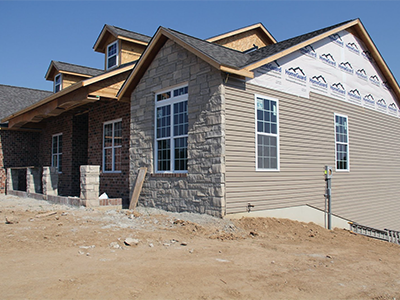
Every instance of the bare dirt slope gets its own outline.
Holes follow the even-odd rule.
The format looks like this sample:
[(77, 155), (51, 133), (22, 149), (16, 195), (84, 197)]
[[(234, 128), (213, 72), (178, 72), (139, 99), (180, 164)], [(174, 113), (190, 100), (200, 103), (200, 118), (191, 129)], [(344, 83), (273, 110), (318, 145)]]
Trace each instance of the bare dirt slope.
[[(311, 223), (307, 224), (282, 219), (264, 218), (248, 218), (233, 222), (191, 214), (175, 214), (141, 208), (135, 216), (128, 211), (105, 211), (80, 209), (50, 204), (42, 201), (0, 195), (0, 299), (395, 299), (400, 299), (400, 246), (352, 234), (344, 229), (329, 231)], [(132, 238), (130, 247), (124, 244), (125, 238)]]

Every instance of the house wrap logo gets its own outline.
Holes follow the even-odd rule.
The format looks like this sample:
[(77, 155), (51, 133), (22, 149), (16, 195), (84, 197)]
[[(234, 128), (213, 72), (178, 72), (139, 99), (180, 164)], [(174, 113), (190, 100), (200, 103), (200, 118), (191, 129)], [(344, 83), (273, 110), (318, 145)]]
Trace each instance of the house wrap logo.
[(328, 86), (328, 85), (325, 79), (322, 75), (317, 75), (319, 76), (311, 76), (313, 77), (309, 78), (310, 86), (312, 88), (324, 91), (325, 92), (327, 92)]
[(364, 69), (360, 69), (356, 71), (356, 73), (357, 77), (365, 81), (368, 81), (368, 77), (366, 71)]
[(329, 65), (333, 67), (336, 67), (336, 62), (332, 55), (329, 53), (325, 53), (327, 54), (321, 54), (319, 57), (320, 60), (324, 63)]
[(387, 105), (385, 100), (383, 98), (379, 100), (376, 102), (378, 108), (383, 109), (381, 110), (385, 110), (387, 109)]
[(362, 56), (365, 57), (363, 58), (371, 62), (373, 62), (373, 59), (371, 53), (367, 50), (366, 50), (362, 52)]
[(359, 103), (361, 102), (361, 96), (360, 92), (356, 89), (355, 89), (348, 91), (348, 93), (349, 99), (355, 101)]
[(346, 93), (344, 86), (343, 87), (342, 83), (338, 82), (339, 83), (333, 83), (330, 87), (330, 89), (332, 93), (333, 94), (340, 97), (345, 97)]
[(309, 46), (306, 46), (300, 49), (300, 52), (305, 55), (314, 59), (318, 58), (317, 57), (317, 54), (314, 49), (311, 45), (307, 45)]
[(337, 34), (330, 35), (329, 37), (332, 42), (341, 47), (343, 47), (344, 44), (339, 34), (335, 33)]
[(294, 67), (296, 68), (291, 67), (291, 68), (285, 70), (285, 74), (287, 75), (287, 80), (290, 81), (300, 84), (305, 85), (307, 81), (307, 77), (304, 72), (300, 67)]
[(358, 55), (360, 55), (360, 51), (357, 46), (354, 42), (350, 42), (346, 44), (346, 47), (349, 51)]
[(383, 81), (382, 84), (383, 89), (387, 90), (387, 91), (391, 90), (391, 88), (388, 82), (387, 81)]
[(374, 97), (370, 94), (366, 95), (363, 98), (363, 100), (366, 106), (375, 107), (375, 102)]
[(281, 77), (282, 71), (282, 66), (281, 68), (279, 64), (276, 60), (272, 62), (264, 65), (260, 67), (260, 69), (263, 73), (267, 73), (270, 75), (277, 77)]
[(354, 71), (350, 63), (348, 62), (341, 62), (339, 65), (339, 69), (342, 71), (352, 75), (354, 74)]
[(388, 107), (389, 112), (392, 114), (397, 114), (398, 109), (395, 103), (391, 103)]
[(380, 87), (380, 83), (379, 79), (377, 75), (373, 75), (369, 77), (369, 81), (372, 82), (370, 83), (376, 86)]

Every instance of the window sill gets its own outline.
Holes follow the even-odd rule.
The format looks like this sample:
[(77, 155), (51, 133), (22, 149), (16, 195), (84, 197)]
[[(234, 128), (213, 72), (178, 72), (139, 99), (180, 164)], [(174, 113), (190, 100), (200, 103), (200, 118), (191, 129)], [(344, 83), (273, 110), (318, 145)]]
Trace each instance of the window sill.
[(182, 178), (187, 177), (187, 173), (153, 173), (152, 172), (151, 177), (160, 178)]
[(119, 171), (104, 171), (100, 173), (103, 175), (111, 175), (115, 174), (113, 175), (117, 174), (121, 174), (123, 172)]

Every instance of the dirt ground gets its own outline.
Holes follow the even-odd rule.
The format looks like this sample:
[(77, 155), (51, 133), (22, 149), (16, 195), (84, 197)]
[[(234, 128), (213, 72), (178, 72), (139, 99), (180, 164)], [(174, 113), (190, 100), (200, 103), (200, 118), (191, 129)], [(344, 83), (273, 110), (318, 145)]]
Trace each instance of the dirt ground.
[[(94, 210), (55, 205), (42, 201), (0, 195), (0, 299), (400, 299), (400, 246), (354, 234), (342, 229), (329, 231), (311, 223), (307, 224), (284, 219), (264, 218), (246, 218), (236, 221), (223, 220), (192, 214), (165, 213), (159, 210), (139, 208), (138, 212), (110, 210)], [(130, 246), (124, 244), (125, 240), (131, 242)]]

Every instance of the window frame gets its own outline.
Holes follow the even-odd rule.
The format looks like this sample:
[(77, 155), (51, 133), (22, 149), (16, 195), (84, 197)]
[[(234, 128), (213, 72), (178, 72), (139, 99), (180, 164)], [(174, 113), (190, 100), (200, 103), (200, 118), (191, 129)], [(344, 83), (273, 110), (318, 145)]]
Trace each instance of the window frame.
[[(118, 40), (116, 40), (108, 45), (106, 49), (106, 70), (109, 70), (114, 68), (118, 66), (119, 60), (119, 45)], [(111, 48), (114, 44), (116, 47), (116, 53), (113, 55), (109, 56), (109, 48)], [(109, 59), (115, 56), (116, 58), (115, 65), (111, 66), (109, 66)]]
[[(62, 74), (60, 73), (56, 75), (55, 75), (54, 79), (53, 88), (53, 92), (56, 93), (62, 90)], [(57, 84), (57, 78), (59, 78), (59, 84)], [(57, 89), (56, 91), (57, 87), (59, 87), (58, 91)]]
[[(254, 94), (254, 106), (255, 104), (254, 113), (254, 122), (255, 138), (255, 169), (256, 171), (265, 172), (279, 172), (280, 170), (280, 146), (279, 111), (279, 100), (275, 98), (268, 96), (258, 94)], [(258, 112), (257, 103), (257, 98), (260, 98), (276, 102), (276, 107), (277, 111), (276, 122), (277, 130), (276, 134), (269, 133), (258, 132), (257, 121), (257, 110)], [(273, 169), (260, 168), (258, 165), (258, 135), (269, 136), (277, 137), (276, 138), (277, 160), (277, 167)]]
[[(176, 96), (173, 95), (174, 91), (184, 88), (188, 89), (188, 84), (172, 87), (155, 93), (154, 102), (155, 100), (154, 119), (154, 172), (158, 174), (181, 174), (188, 173), (187, 166), (188, 159), (187, 155), (188, 151), (187, 148), (188, 133), (174, 136), (174, 104), (183, 102), (187, 102), (187, 106), (188, 104), (189, 95), (188, 91), (184, 94)], [(169, 137), (165, 137), (157, 138), (157, 109), (160, 107), (164, 107), (166, 106), (170, 106), (170, 130)], [(169, 145), (170, 153), (169, 159), (170, 161), (170, 170), (158, 170), (158, 140), (169, 140), (170, 146)], [(179, 138), (186, 138), (186, 170), (176, 170), (175, 165), (175, 139)], [(170, 98), (164, 99), (157, 101), (157, 96), (159, 95), (168, 93), (170, 91)], [(188, 109), (187, 111), (187, 117), (188, 115)]]
[[(51, 145), (51, 166), (57, 168), (58, 173), (62, 173), (62, 161), (60, 166), (60, 156), (62, 159), (62, 147), (60, 153), (60, 135), (62, 138), (63, 134), (63, 133), (52, 134)], [(54, 151), (53, 144), (54, 138), (57, 138), (57, 150), (56, 152), (52, 152)], [(57, 161), (55, 165), (54, 159), (54, 155), (55, 156), (57, 157)], [(60, 167), (61, 165), (61, 169), (60, 171)]]
[[(116, 170), (115, 167), (115, 149), (118, 148), (122, 148), (122, 141), (123, 140), (122, 135), (123, 130), (122, 125), (122, 118), (118, 118), (120, 119), (110, 120), (112, 121), (103, 122), (103, 129), (102, 134), (103, 138), (102, 149), (102, 172), (105, 173), (121, 173), (122, 171), (122, 149), (121, 150), (121, 170)], [(110, 124), (112, 124), (112, 146), (105, 147), (105, 126)], [(121, 145), (117, 145), (117, 146), (114, 145), (115, 139), (115, 124), (119, 123), (120, 121), (121, 123)], [(106, 170), (105, 166), (106, 164), (106, 158), (105, 154), (107, 149), (112, 149), (112, 170)]]
[[(335, 168), (336, 172), (350, 172), (350, 155), (349, 150), (350, 146), (349, 139), (349, 119), (347, 115), (340, 114), (336, 113), (334, 113), (334, 129), (335, 149)], [(347, 124), (347, 141), (346, 143), (338, 142), (336, 136), (337, 132), (336, 131), (336, 116), (346, 118)], [(337, 165), (338, 163), (337, 150), (337, 146), (338, 144), (347, 145), (347, 169), (338, 169)]]

